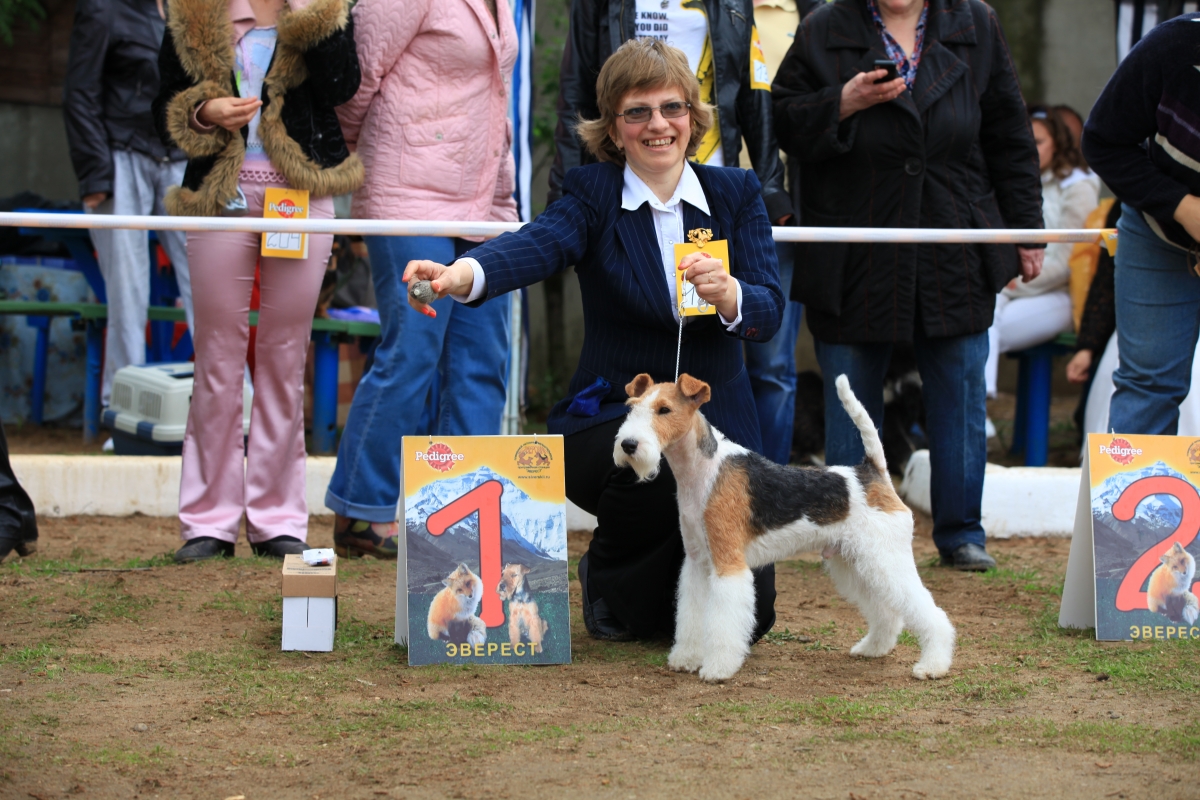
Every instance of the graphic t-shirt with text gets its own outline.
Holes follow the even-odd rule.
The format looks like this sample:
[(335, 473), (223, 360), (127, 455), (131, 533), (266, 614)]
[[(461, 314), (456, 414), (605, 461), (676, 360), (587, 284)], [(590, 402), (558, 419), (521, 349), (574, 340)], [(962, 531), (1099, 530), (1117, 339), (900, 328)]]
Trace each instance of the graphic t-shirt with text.
[(704, 137), (693, 161), (714, 166), (725, 166), (717, 118), (713, 55), (706, 11), (702, 0), (636, 0), (636, 30), (639, 38), (656, 38), (682, 51), (686, 56), (690, 67), (700, 83), (700, 100), (714, 106), (712, 126)]

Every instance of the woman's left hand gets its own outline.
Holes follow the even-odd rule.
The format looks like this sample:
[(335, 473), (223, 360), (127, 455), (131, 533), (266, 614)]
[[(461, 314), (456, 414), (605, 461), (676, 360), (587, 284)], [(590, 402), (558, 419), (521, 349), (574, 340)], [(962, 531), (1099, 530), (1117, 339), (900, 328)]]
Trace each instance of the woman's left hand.
[(701, 252), (687, 255), (680, 263), (678, 269), (686, 271), (684, 277), (695, 286), (697, 295), (706, 302), (716, 307), (721, 316), (728, 320), (737, 318), (737, 281), (726, 272), (720, 259), (715, 259), (709, 253)]
[(1038, 277), (1042, 271), (1045, 253), (1045, 248), (1027, 248), (1018, 246), (1022, 282), (1028, 283)]

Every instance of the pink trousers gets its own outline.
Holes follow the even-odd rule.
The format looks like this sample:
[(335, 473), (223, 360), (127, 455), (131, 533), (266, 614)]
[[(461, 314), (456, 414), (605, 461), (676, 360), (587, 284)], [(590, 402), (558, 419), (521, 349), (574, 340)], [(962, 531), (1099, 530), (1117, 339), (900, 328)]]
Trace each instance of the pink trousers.
[[(236, 232), (189, 232), (187, 240), (195, 313), (195, 382), (184, 443), (180, 497), (180, 517), (182, 538), (210, 537), (236, 543), (241, 517), (246, 514), (248, 539), (257, 543), (285, 535), (306, 540), (308, 516), (305, 495), (305, 449), (303, 419), (303, 375), (315, 306), (332, 246), (332, 235), (310, 235), (307, 259), (261, 258), (261, 301), (255, 352), (254, 394), (248, 446), (243, 450), (243, 375), (249, 335), (248, 313), (262, 235)], [(242, 182), (250, 216), (261, 216), (264, 190), (277, 184)], [(312, 199), (309, 218), (326, 219), (334, 217), (331, 197)]]

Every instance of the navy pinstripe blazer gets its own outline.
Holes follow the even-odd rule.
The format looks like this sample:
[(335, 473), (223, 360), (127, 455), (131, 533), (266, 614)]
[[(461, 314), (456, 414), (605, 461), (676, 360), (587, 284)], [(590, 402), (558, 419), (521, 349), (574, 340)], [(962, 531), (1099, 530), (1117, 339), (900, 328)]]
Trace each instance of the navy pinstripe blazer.
[[(647, 202), (634, 212), (621, 209), (623, 167), (601, 162), (569, 170), (563, 183), (563, 196), (518, 232), (505, 234), (470, 251), (486, 274), (488, 299), (537, 282), (574, 264), (580, 281), (586, 332), (578, 369), (570, 382), (568, 396), (553, 408), (548, 419), (550, 432), (568, 435), (625, 414), (626, 384), (639, 373), (647, 372), (657, 381), (673, 381), (679, 324), (674, 320), (651, 210)], [(756, 451), (761, 449), (758, 421), (739, 339), (761, 342), (770, 339), (780, 325), (784, 301), (779, 282), (776, 253), (758, 179), (752, 171), (693, 165), (712, 212), (711, 217), (684, 202), (685, 230), (711, 227), (714, 239), (728, 239), (732, 274), (742, 286), (742, 321), (737, 334), (727, 332), (716, 316), (693, 317), (685, 326), (680, 370), (710, 383), (713, 398), (704, 410), (708, 419), (729, 438)], [(594, 383), (601, 376), (612, 385), (596, 416), (575, 416), (566, 411), (576, 394)]]

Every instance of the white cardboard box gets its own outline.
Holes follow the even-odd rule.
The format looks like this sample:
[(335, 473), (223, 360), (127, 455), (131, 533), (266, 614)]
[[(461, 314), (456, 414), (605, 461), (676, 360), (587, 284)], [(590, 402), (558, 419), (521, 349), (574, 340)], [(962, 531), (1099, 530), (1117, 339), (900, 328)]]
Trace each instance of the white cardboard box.
[(337, 561), (335, 556), (331, 564), (320, 566), (310, 566), (304, 563), (301, 554), (290, 554), (285, 557), (282, 571), (281, 592), (283, 596), (282, 650), (320, 651), (327, 652), (332, 650), (336, 625)]
[(336, 624), (336, 597), (283, 597), (283, 606), (282, 650), (318, 651), (327, 652), (332, 651)]

